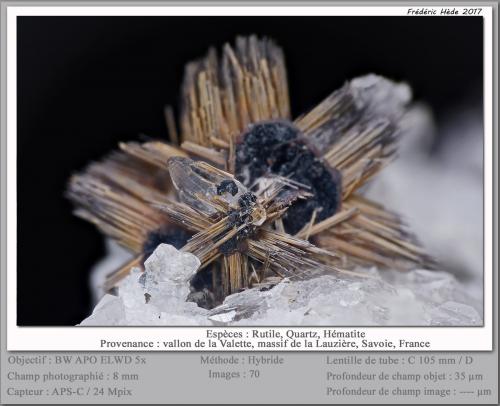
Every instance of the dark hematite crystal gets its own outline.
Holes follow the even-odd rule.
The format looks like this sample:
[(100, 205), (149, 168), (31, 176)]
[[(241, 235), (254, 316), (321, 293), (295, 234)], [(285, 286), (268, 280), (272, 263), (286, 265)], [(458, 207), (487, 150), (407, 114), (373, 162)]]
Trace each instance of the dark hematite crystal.
[(283, 218), (285, 228), (288, 233), (295, 234), (310, 220), (314, 210), (318, 209), (316, 220), (320, 221), (329, 217), (338, 210), (341, 200), (341, 178), (339, 172), (326, 166), (307, 144), (304, 137), (297, 128), (287, 121), (270, 121), (251, 125), (247, 132), (243, 134), (236, 147), (236, 177), (247, 186), (252, 185), (257, 178), (269, 173), (285, 176), (310, 187), (310, 191), (313, 195), (310, 199), (297, 201), (288, 209)]
[(239, 198), (238, 202), (242, 210), (246, 210), (250, 209), (252, 205), (256, 202), (257, 198), (252, 192), (246, 192)]
[(182, 228), (176, 227), (170, 225), (167, 227), (162, 227), (149, 233), (146, 240), (143, 245), (143, 255), (145, 260), (152, 254), (159, 244), (163, 243), (171, 245), (178, 249), (182, 248), (187, 242), (191, 235)]
[[(245, 192), (238, 200), (239, 208), (231, 210), (228, 214), (229, 222), (229, 226), (238, 228), (249, 221), (250, 216), (250, 212), (257, 198), (252, 192)], [(246, 239), (255, 233), (255, 225), (247, 224), (247, 226), (241, 229), (236, 235), (219, 246), (219, 251), (224, 255), (230, 255), (236, 251), (244, 249)]]
[(233, 196), (235, 196), (238, 192), (238, 188), (235, 182), (231, 180), (224, 180), (218, 185), (217, 186), (217, 193), (218, 195), (222, 195), (224, 193), (229, 193)]

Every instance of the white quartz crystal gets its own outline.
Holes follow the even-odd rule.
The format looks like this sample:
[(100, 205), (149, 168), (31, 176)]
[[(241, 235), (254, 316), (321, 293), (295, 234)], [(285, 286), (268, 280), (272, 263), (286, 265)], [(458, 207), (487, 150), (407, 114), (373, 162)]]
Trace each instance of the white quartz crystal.
[(150, 257), (145, 262), (145, 273), (136, 268), (132, 269), (129, 276), (123, 280), (118, 289), (118, 296), (105, 295), (97, 305), (91, 315), (80, 324), (83, 325), (201, 325), (210, 323), (207, 319), (207, 310), (200, 308), (194, 303), (185, 301), (190, 291), (189, 285), (190, 280), (200, 266), (200, 260), (192, 254), (180, 251), (168, 244), (160, 244)]

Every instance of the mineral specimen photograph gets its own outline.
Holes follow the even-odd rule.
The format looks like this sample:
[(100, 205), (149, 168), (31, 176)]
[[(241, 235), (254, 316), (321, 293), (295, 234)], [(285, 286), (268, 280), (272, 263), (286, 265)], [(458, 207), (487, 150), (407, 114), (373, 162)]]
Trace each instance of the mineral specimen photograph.
[(20, 17), (18, 23), (18, 326), (481, 326), (483, 322), (483, 187), (482, 22), (481, 18), (321, 17)]

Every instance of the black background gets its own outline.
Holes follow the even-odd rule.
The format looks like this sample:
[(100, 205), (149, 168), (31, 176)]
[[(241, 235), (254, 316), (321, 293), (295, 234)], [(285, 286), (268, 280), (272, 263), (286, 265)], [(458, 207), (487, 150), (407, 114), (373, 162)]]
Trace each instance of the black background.
[(184, 64), (203, 55), (210, 45), (220, 46), (238, 35), (254, 33), (274, 38), (286, 51), (293, 116), (310, 108), (349, 78), (371, 72), (411, 83), (417, 100), (425, 100), (433, 108), (438, 125), (459, 105), (481, 105), (482, 67), (482, 19), (474, 17), (261, 17), (251, 18), (217, 17), (18, 17), (18, 325), (74, 325), (87, 316), (91, 308), (88, 275), (89, 268), (104, 254), (102, 238), (95, 228), (71, 215), (72, 206), (62, 197), (69, 175), (115, 148), (119, 141), (136, 139), (140, 134), (163, 138), (167, 136), (162, 112), (165, 104), (177, 105)]

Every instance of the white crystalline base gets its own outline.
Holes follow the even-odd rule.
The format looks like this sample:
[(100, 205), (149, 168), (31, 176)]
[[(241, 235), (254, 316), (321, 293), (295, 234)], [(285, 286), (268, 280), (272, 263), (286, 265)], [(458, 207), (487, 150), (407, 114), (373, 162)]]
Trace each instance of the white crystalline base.
[(195, 303), (185, 302), (190, 290), (190, 280), (200, 265), (199, 259), (192, 254), (179, 251), (170, 245), (160, 244), (150, 257), (145, 262), (145, 273), (136, 268), (132, 269), (130, 274), (119, 286), (119, 296), (105, 295), (97, 305), (91, 315), (80, 324), (82, 325), (201, 325), (209, 323), (206, 317), (207, 310), (198, 307)]
[(212, 311), (211, 320), (230, 320), (230, 324), (239, 325), (421, 325), (475, 325), (482, 324), (482, 318), (472, 305), (472, 300), (465, 294), (456, 280), (449, 273), (422, 270), (400, 273), (395, 271), (381, 272), (372, 269), (365, 272), (374, 277), (352, 280), (338, 279), (333, 276), (327, 275), (300, 282), (292, 282), (284, 281), (271, 290), (264, 292), (259, 292), (252, 290), (229, 296), (222, 305)]
[(145, 263), (146, 271), (143, 275), (137, 270), (133, 270), (120, 287), (118, 297), (107, 295), (99, 302), (91, 316), (84, 320), (80, 325), (310, 325), (436, 325), (468, 326), (482, 324), (482, 317), (476, 309), (481, 309), (481, 303), (467, 295), (463, 286), (448, 272), (417, 270), (408, 272), (364, 270), (371, 277), (352, 280), (339, 279), (334, 276), (326, 275), (305, 281), (284, 281), (266, 292), (253, 289), (228, 296), (222, 305), (210, 311), (200, 308), (196, 304), (185, 301), (189, 291), (189, 280), (199, 267), (199, 260), (193, 255), (178, 251), (173, 247), (162, 243)]

